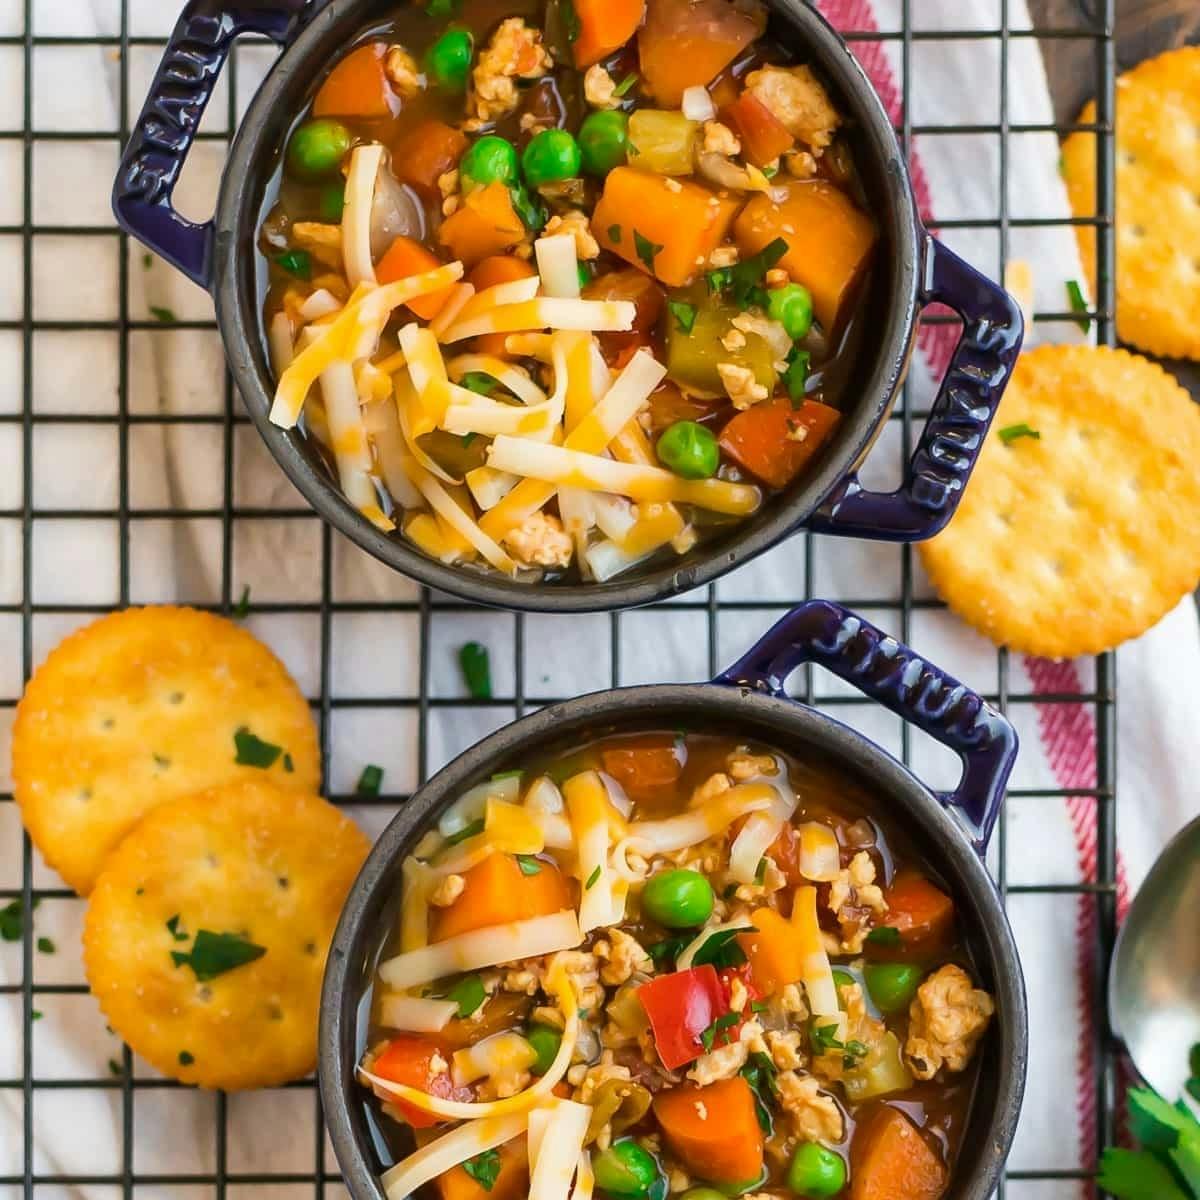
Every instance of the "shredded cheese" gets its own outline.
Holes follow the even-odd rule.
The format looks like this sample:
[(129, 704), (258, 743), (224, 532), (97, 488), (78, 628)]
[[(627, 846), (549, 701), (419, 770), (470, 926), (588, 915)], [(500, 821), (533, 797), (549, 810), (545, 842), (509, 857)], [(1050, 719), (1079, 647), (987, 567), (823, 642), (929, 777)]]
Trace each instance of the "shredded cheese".
[(612, 810), (607, 791), (597, 771), (586, 771), (564, 781), (563, 792), (571, 824), (577, 855), (576, 873), (581, 885), (579, 924), (584, 933), (596, 928), (611, 925), (623, 917), (623, 907), (617, 912), (608, 858), (613, 817), (620, 817)]
[(401, 871), (403, 900), (400, 917), (400, 938), (401, 950), (406, 953), (418, 950), (428, 944), (429, 911), (429, 899), (436, 882), (435, 873), (425, 864), (411, 854), (403, 860)]
[(383, 983), (396, 990), (407, 990), (445, 976), (574, 948), (580, 945), (584, 936), (575, 913), (570, 909), (558, 913), (482, 928), (395, 956), (380, 965), (379, 976)]
[(632, 329), (636, 311), (633, 302), (538, 297), (520, 303), (497, 306), (476, 316), (463, 317), (445, 333), (444, 341), (451, 343), (486, 334), (509, 333), (550, 329), (558, 331), (572, 330), (626, 332)]
[(501, 1145), (522, 1134), (526, 1130), (528, 1113), (520, 1111), (474, 1121), (458, 1127), (427, 1144), (385, 1172), (381, 1178), (388, 1200), (404, 1200), (416, 1194), (420, 1188), (464, 1161)]
[(463, 1087), (485, 1077), (496, 1079), (510, 1078), (531, 1067), (537, 1058), (537, 1053), (529, 1041), (513, 1030), (499, 1032), (482, 1039), (478, 1042), (455, 1051), (452, 1057), (451, 1074), (455, 1086)]
[(385, 994), (380, 1003), (380, 1023), (387, 1028), (420, 1033), (439, 1033), (458, 1012), (458, 1004), (454, 1001), (401, 994)]
[(627, 840), (635, 850), (643, 847), (651, 853), (665, 854), (688, 848), (722, 832), (739, 817), (769, 808), (776, 800), (777, 794), (774, 788), (765, 783), (746, 783), (730, 789), (688, 811), (660, 820), (636, 822), (629, 825)]
[(342, 246), (346, 276), (352, 287), (364, 283), (376, 284), (370, 239), (371, 219), (376, 184), (385, 149), (377, 142), (356, 146), (351, 154), (345, 189), (345, 203), (342, 219)]
[(817, 913), (817, 888), (803, 884), (794, 891), (792, 921), (801, 955), (801, 976), (811, 1011), (814, 1015), (836, 1017), (840, 1014), (837, 993), (828, 956), (824, 948)]
[(777, 794), (769, 809), (751, 815), (735, 838), (730, 848), (729, 872), (739, 883), (750, 884), (755, 881), (759, 865), (767, 850), (777, 838), (795, 810), (798, 798), (780, 773), (769, 784)]
[(798, 845), (798, 870), (802, 876), (815, 882), (827, 882), (837, 878), (841, 868), (839, 847), (836, 835), (830, 827), (817, 822), (804, 822), (797, 827)]
[(537, 1141), (536, 1154), (531, 1153), (531, 1169), (528, 1200), (568, 1200), (572, 1180), (579, 1165), (592, 1112), (591, 1106), (565, 1099), (559, 1100), (550, 1107), (549, 1117)]

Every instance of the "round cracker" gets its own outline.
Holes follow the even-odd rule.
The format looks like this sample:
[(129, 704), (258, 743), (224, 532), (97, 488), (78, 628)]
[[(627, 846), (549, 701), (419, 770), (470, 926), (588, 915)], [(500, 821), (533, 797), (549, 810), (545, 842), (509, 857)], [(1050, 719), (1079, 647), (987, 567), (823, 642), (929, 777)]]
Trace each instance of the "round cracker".
[[(1116, 320), (1119, 339), (1156, 355), (1200, 359), (1200, 45), (1169, 51), (1146, 61), (1118, 78), (1116, 89)], [(1063, 143), (1062, 168), (1075, 216), (1086, 217), (1096, 213), (1096, 142), (1092, 133), (1074, 133)], [(1077, 227), (1081, 253), (1095, 295), (1095, 228)], [(1094, 100), (1079, 115), (1080, 124), (1097, 120)]]
[[(35, 672), (17, 709), (12, 738), (14, 792), (27, 830), (49, 864), (81, 895), (89, 893), (108, 853), (143, 815), (159, 804), (234, 779), (267, 776), (284, 788), (315, 793), (320, 782), (318, 738), (307, 701), (280, 661), (252, 635), (229, 620), (188, 608), (154, 607), (114, 612), (67, 637)], [(235, 734), (241, 729), (282, 750), (268, 768), (238, 764)]]
[[(944, 532), (920, 549), (935, 589), (956, 613), (995, 642), (1034, 655), (1063, 658), (1105, 651), (1151, 627), (1200, 581), (1200, 410), (1176, 381), (1154, 363), (1126, 351), (1082, 346), (1045, 346), (1022, 355), (955, 517)], [(999, 434), (1022, 424), (1040, 433), (1040, 439), (1019, 436), (1006, 443)]]
[[(83, 934), (84, 965), (89, 983), (110, 1025), (127, 1044), (162, 1073), (189, 1084), (229, 1090), (274, 1086), (309, 1074), (315, 1066), (320, 988), (329, 945), (344, 899), (367, 851), (368, 841), (352, 822), (322, 798), (280, 789), (265, 781), (238, 781), (156, 807), (109, 857), (89, 900)], [(262, 956), (202, 981), (189, 963), (177, 964), (172, 954), (190, 954), (200, 930), (234, 934), (266, 950)]]

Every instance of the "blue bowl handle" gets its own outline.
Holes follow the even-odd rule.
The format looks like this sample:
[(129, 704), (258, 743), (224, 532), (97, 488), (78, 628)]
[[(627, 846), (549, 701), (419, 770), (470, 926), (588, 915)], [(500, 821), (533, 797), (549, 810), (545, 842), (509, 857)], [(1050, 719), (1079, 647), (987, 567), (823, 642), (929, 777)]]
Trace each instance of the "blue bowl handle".
[(121, 228), (167, 260), (208, 291), (212, 284), (213, 220), (197, 224), (181, 216), (172, 205), (172, 194), (233, 41), (243, 34), (262, 34), (281, 45), (286, 44), (310, 6), (310, 0), (189, 0), (173, 30), (144, 105), (123, 154), (113, 192), (113, 211)]
[(853, 612), (826, 600), (811, 600), (791, 610), (757, 642), (750, 651), (713, 681), (719, 684), (747, 688), (788, 699), (783, 684), (796, 667), (807, 662), (818, 663), (958, 753), (965, 769), (955, 791), (938, 795), (943, 804), (960, 810), (977, 852), (983, 855), (995, 824), (1018, 747), (1017, 733), (1008, 720), (977, 694)]
[(920, 298), (922, 308), (935, 301), (948, 305), (963, 318), (963, 330), (900, 489), (889, 494), (864, 490), (855, 472), (846, 476), (805, 524), (816, 532), (873, 539), (909, 542), (929, 538), (941, 530), (952, 517), (978, 456), (1017, 358), (1023, 337), (1023, 319), (1019, 307), (1003, 288), (983, 276), (942, 243), (925, 234), (925, 279)]

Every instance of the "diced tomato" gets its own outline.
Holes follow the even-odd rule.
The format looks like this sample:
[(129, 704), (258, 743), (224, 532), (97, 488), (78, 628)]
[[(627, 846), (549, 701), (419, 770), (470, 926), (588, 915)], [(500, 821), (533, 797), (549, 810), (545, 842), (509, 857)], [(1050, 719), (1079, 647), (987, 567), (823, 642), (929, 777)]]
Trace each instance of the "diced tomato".
[(952, 899), (917, 872), (900, 872), (885, 893), (888, 906), (887, 916), (880, 922), (898, 930), (904, 947), (927, 946), (941, 942), (950, 934), (954, 919), (954, 905)]
[[(392, 1082), (408, 1085), (443, 1099), (467, 1101), (474, 1097), (470, 1089), (455, 1087), (447, 1072), (434, 1073), (432, 1069), (433, 1056), (440, 1053), (439, 1045), (432, 1039), (415, 1035), (399, 1035), (391, 1040), (373, 1064), (372, 1073)], [(413, 1128), (426, 1128), (437, 1124), (443, 1120), (405, 1101), (397, 1099), (393, 1103)]]
[(771, 163), (792, 148), (795, 142), (793, 135), (753, 93), (746, 91), (733, 103), (721, 111), (721, 119), (730, 126), (740, 139), (745, 157), (754, 164), (761, 167)]
[(720, 433), (719, 444), (727, 455), (772, 488), (781, 489), (787, 486), (816, 455), (833, 431), (841, 416), (838, 410), (808, 398), (795, 403), (786, 397), (778, 397), (752, 406), (734, 416)]
[(674, 738), (669, 735), (649, 735), (636, 741), (601, 749), (602, 768), (619, 783), (630, 798), (636, 802), (652, 799), (666, 789), (672, 788), (678, 780), (683, 768), (683, 761)]
[(641, 985), (636, 994), (650, 1022), (657, 1050), (664, 1067), (674, 1070), (698, 1058), (705, 1052), (700, 1035), (728, 1010), (727, 992), (713, 965), (706, 965), (656, 977)]

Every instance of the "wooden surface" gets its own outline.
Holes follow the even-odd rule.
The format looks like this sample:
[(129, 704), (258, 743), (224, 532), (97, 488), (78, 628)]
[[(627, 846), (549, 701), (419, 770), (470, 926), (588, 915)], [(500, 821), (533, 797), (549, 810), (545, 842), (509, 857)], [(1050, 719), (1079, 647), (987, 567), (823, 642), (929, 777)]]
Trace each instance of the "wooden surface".
[[(1117, 57), (1119, 70), (1127, 69), (1145, 59), (1170, 48), (1200, 42), (1200, 0), (1117, 0)], [(1099, 75), (1094, 40), (1072, 39), (1045, 39), (1041, 43), (1058, 122), (1073, 122), (1085, 102), (1092, 97)], [(1028, 0), (1035, 27), (1054, 28), (1095, 28), (1100, 0)], [(1200, 401), (1200, 363), (1169, 361), (1166, 364)]]

